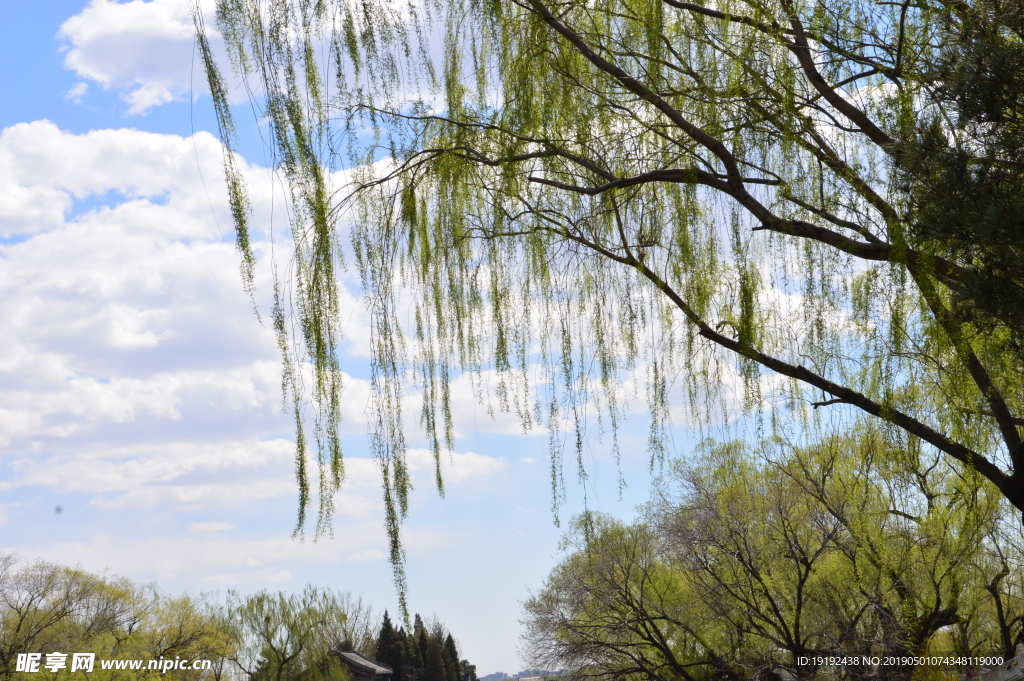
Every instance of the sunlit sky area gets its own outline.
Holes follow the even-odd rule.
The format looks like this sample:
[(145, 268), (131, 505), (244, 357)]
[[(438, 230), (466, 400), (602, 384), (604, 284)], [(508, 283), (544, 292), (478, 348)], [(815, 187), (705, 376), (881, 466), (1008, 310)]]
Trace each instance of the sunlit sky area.
[[(380, 611), (396, 611), (376, 468), (367, 450), (367, 332), (365, 311), (351, 275), (345, 293), (345, 437), (347, 478), (330, 538), (293, 540), (296, 515), (292, 423), (281, 407), (279, 357), (274, 338), (243, 291), (221, 172), (221, 152), (196, 53), (187, 0), (0, 2), (0, 99), (0, 548), (28, 561), (39, 558), (154, 583), (166, 591), (299, 590), (307, 582), (354, 593)], [(416, 488), (406, 529), (410, 610), (445, 621), (480, 674), (525, 668), (517, 652), (522, 602), (557, 562), (560, 532), (552, 521), (547, 434), (538, 430), (524, 436), (514, 415), (491, 418), (460, 377), (455, 384), (456, 449), (445, 461), (448, 497), (441, 500), (431, 486), (431, 462), (416, 432), (410, 434)], [(586, 452), (590, 481), (577, 485), (574, 460), (566, 460), (565, 521), (584, 506), (629, 518), (650, 490), (644, 411), (639, 405), (621, 437), (626, 488), (620, 499), (617, 468), (596, 438)], [(243, 148), (256, 216), (257, 306), (267, 319), (271, 254), (287, 260), (285, 224), (272, 205), (272, 180), (250, 115)]]

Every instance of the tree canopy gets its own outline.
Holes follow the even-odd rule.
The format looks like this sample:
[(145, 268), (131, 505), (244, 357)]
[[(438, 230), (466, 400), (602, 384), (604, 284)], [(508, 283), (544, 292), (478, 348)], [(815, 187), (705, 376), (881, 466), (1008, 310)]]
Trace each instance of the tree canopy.
[[(915, 656), (1010, 659), (1024, 638), (1020, 574), (1023, 558), (1020, 525), (998, 510), (1010, 508), (977, 474), (964, 475), (953, 462), (890, 450), (877, 432), (869, 429), (798, 448), (784, 442), (762, 443), (763, 452), (739, 443), (706, 447), (694, 461), (676, 463), (640, 521), (629, 526), (606, 517), (582, 516), (568, 535), (566, 558), (552, 571), (543, 588), (525, 603), (526, 653), (533, 663), (563, 667), (571, 677), (583, 679), (880, 679), (943, 678), (943, 663), (916, 665)], [(861, 662), (874, 656), (899, 658), (897, 664), (877, 666)], [(822, 664), (819, 659), (849, 659), (848, 663)]]
[[(18, 655), (39, 654), (44, 665), (52, 654), (62, 664), (50, 671), (67, 680), (85, 672), (104, 681), (144, 681), (164, 678), (198, 681), (351, 681), (351, 674), (335, 653), (352, 649), (373, 657), (378, 646), (374, 636), (378, 620), (368, 605), (351, 594), (309, 585), (299, 593), (261, 591), (245, 595), (230, 590), (225, 601), (216, 602), (211, 595), (163, 594), (152, 584), (138, 584), (126, 579), (94, 574), (42, 561), (21, 565), (12, 554), (0, 554), (0, 680), (19, 681), (36, 678), (40, 670), (19, 670)], [(71, 657), (75, 653), (94, 653), (94, 668), (88, 672), (74, 669)], [(150, 668), (150, 662), (180, 660), (190, 663), (179, 668)]]
[(435, 621), (428, 631), (419, 614), (415, 616), (414, 631), (408, 634), (402, 626), (395, 630), (386, 611), (375, 644), (376, 659), (394, 669), (393, 681), (475, 681), (475, 667), (466, 660), (460, 660), (457, 645), (451, 633), (439, 622)]
[[(248, 87), (288, 191), (295, 249), (293, 275), (278, 282), (275, 314), (297, 426), (301, 526), (310, 499), (306, 441), (316, 441), (321, 531), (343, 476), (339, 431), (341, 378), (337, 280), (349, 248), (372, 314), (372, 447), (382, 466), (391, 554), (401, 584), (399, 525), (407, 510), (406, 427), (400, 401), (410, 385), (423, 397), (419, 418), (437, 457), (453, 444), (449, 381), (460, 372), (492, 372), (495, 405), (552, 432), (552, 489), (558, 503), (564, 430), (584, 476), (582, 453), (594, 433), (586, 414), (596, 414), (614, 456), (630, 378), (646, 386), (652, 463), (666, 456), (672, 389), (682, 391), (688, 421), (705, 426), (733, 418), (731, 399), (761, 428), (814, 439), (824, 419), (855, 429), (871, 421), (890, 451), (934, 451), (981, 475), (1018, 509), (1024, 509), (1024, 324), (1024, 254), (1021, 250), (1024, 17), (1019, 3), (1002, 0), (441, 0), (217, 0), (217, 24), (233, 71)], [(228, 185), (247, 282), (252, 272), (247, 194), (233, 151), (237, 145), (227, 82), (196, 9), (199, 42), (225, 144)], [(413, 310), (406, 326), (398, 307)]]
[(232, 654), (233, 642), (225, 623), (204, 596), (162, 594), (152, 585), (137, 584), (123, 578), (111, 578), (41, 561), (19, 565), (12, 554), (0, 554), (0, 678), (6, 681), (36, 678), (39, 671), (18, 671), (18, 655), (56, 653), (62, 666), (46, 671), (67, 679), (84, 672), (73, 672), (72, 653), (93, 653), (95, 666), (88, 674), (104, 681), (140, 681), (165, 677), (165, 673), (158, 669), (104, 666), (100, 660), (156, 660), (169, 659), (210, 660), (212, 664), (202, 669), (183, 668), (171, 670), (170, 677), (184, 681), (219, 681), (224, 670), (224, 657)]

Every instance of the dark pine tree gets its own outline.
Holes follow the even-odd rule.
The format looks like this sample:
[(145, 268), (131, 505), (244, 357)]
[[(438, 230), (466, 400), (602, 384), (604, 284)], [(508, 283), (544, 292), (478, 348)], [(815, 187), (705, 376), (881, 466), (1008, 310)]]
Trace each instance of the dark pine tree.
[(465, 659), (460, 662), (460, 668), (462, 675), (461, 681), (477, 681), (476, 669), (476, 665), (472, 665)]
[(404, 636), (401, 631), (395, 631), (389, 617), (387, 611), (385, 611), (382, 625), (376, 643), (376, 660), (394, 669), (393, 681), (409, 681), (404, 671)]
[(461, 681), (462, 674), (460, 669), (458, 651), (452, 635), (448, 633), (444, 641), (442, 649), (442, 656), (446, 671), (446, 681)]
[(388, 657), (392, 648), (396, 633), (391, 622), (388, 612), (385, 610), (383, 617), (383, 621), (376, 641), (376, 657), (378, 661), (391, 666), (391, 663)]
[[(420, 615), (417, 612), (414, 616), (414, 620), (413, 633), (418, 637), (425, 631), (425, 627), (422, 620)], [(425, 653), (425, 649), (424, 647), (423, 653)]]
[(421, 662), (421, 666), (425, 673), (429, 644), (429, 637), (417, 614), (417, 646), (419, 653), (419, 658)]
[(443, 645), (440, 639), (440, 631), (438, 635), (430, 636), (427, 641), (426, 652), (424, 663), (424, 676), (423, 681), (448, 681), (447, 674), (443, 657)]
[(423, 662), (416, 639), (412, 634), (407, 634), (404, 629), (399, 629), (399, 635), (402, 647), (402, 657), (404, 666), (405, 678), (403, 681), (421, 681), (423, 677)]

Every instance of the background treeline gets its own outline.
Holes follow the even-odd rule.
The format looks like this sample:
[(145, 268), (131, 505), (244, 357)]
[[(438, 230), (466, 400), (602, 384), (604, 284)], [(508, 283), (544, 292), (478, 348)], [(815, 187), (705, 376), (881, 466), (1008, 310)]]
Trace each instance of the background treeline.
[(407, 633), (403, 627), (394, 628), (388, 614), (385, 610), (381, 627), (373, 648), (376, 660), (395, 669), (393, 681), (476, 681), (476, 667), (461, 659), (454, 639), (438, 621), (428, 627), (417, 613), (412, 631)]
[(850, 436), (835, 437), (805, 448), (776, 440), (753, 452), (741, 444), (705, 445), (695, 460), (677, 465), (661, 482), (640, 521), (630, 525), (592, 514), (578, 519), (566, 540), (567, 557), (552, 571), (543, 589), (525, 603), (526, 647), (532, 663), (564, 669), (577, 678), (657, 680), (821, 678), (876, 679), (954, 678), (963, 670), (902, 666), (829, 668), (797, 663), (800, 657), (848, 655), (895, 656), (935, 654), (1012, 656), (1024, 637), (1024, 559), (1020, 516), (970, 469), (924, 452), (911, 440), (900, 448), (867, 427)]
[[(369, 606), (347, 593), (307, 586), (301, 593), (267, 592), (245, 594), (229, 591), (226, 598), (164, 594), (151, 584), (137, 584), (123, 578), (112, 578), (46, 562), (19, 565), (13, 555), (0, 556), (0, 680), (38, 681), (40, 673), (51, 679), (82, 675), (81, 671), (70, 674), (71, 653), (96, 653), (97, 664), (88, 678), (98, 681), (131, 681), (160, 677), (158, 670), (100, 669), (100, 659), (210, 659), (210, 670), (171, 670), (167, 677), (199, 681), (348, 681), (348, 671), (329, 650), (354, 650), (383, 662), (378, 653), (379, 632), (394, 631), (386, 613), (382, 627)], [(463, 681), (475, 681), (475, 667), (460, 659), (455, 639), (439, 622), (427, 628), (417, 614), (413, 650), (418, 664), (404, 660), (396, 681)], [(27, 673), (15, 671), (18, 653), (44, 653), (68, 653), (66, 669)]]

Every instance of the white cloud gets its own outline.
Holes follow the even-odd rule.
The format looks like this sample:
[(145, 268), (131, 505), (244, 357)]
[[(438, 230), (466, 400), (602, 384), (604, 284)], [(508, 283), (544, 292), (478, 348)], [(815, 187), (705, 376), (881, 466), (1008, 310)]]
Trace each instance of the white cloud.
[(193, 532), (202, 533), (219, 532), (231, 530), (235, 528), (234, 524), (227, 522), (204, 521), (202, 522), (191, 523), (189, 526), (189, 530)]
[[(3, 548), (16, 548), (24, 560), (38, 558), (123, 574), (142, 581), (165, 579), (180, 585), (253, 587), (337, 568), (338, 575), (388, 574), (378, 464), (347, 447), (345, 486), (336, 499), (335, 537), (318, 542), (290, 540), (296, 496), (291, 417), (281, 413), (279, 358), (272, 330), (259, 325), (241, 288), (216, 139), (204, 132), (189, 138), (130, 130), (99, 130), (75, 136), (44, 120), (0, 130), (0, 369), (0, 524), (9, 515)], [(458, 511), (459, 521), (414, 512), (406, 528), (405, 545), (410, 555), (478, 545), (473, 528), (502, 506), (491, 503)], [(448, 485), (473, 493), (478, 482), (514, 482), (503, 458), (465, 450), (444, 454), (442, 464)], [(365, 438), (369, 387), (364, 359), (345, 355), (344, 434)], [(493, 421), (472, 396), (468, 379), (458, 378), (452, 386), (457, 433), (479, 430), (520, 433), (518, 419), (506, 414)], [(272, 198), (267, 170), (243, 164), (254, 205), (253, 240), (261, 266), (269, 261), (268, 219)], [(362, 301), (344, 290), (351, 348), (365, 352), (368, 322)], [(432, 498), (433, 458), (422, 447), (408, 453), (418, 495)], [(257, 304), (267, 310), (268, 267), (257, 272)], [(279, 251), (277, 261), (286, 273), (290, 253)], [(417, 409), (409, 408), (407, 422), (415, 427)], [(453, 494), (447, 505), (473, 494)]]
[[(185, 408), (193, 411), (202, 407), (228, 414), (257, 411), (276, 411), (279, 386), (279, 366), (267, 360), (217, 370), (181, 370), (173, 372), (158, 372), (138, 378), (130, 376), (75, 376), (76, 366), (88, 358), (63, 357), (61, 363), (66, 374), (52, 381), (30, 370), (10, 371), (14, 380), (32, 384), (22, 389), (13, 388), (0, 393), (0, 442), (9, 443), (20, 438), (67, 438), (94, 430), (102, 425), (131, 423), (145, 416), (161, 420), (179, 421)], [(41, 362), (47, 358), (34, 357)]]
[[(475, 378), (466, 373), (455, 377), (450, 384), (452, 414), (456, 437), (464, 437), (473, 432), (482, 432), (516, 436), (531, 435), (535, 436), (546, 435), (548, 431), (542, 425), (534, 423), (531, 429), (524, 432), (522, 420), (514, 410), (505, 412), (497, 408), (497, 399), (494, 394), (502, 378), (499, 372), (493, 370), (481, 371)], [(408, 407), (417, 409), (409, 413), (416, 413), (419, 408), (419, 402), (411, 402)], [(529, 397), (531, 401), (537, 398), (537, 388), (535, 385)]]
[(382, 551), (374, 549), (369, 549), (353, 554), (347, 558), (352, 562), (362, 562), (382, 560), (386, 558), (387, 554)]
[[(86, 538), (18, 548), (17, 553), (22, 563), (38, 559), (67, 564), (70, 556), (83, 569), (98, 572), (109, 571), (138, 580), (171, 579), (199, 584), (207, 587), (256, 585), (267, 582), (291, 580), (291, 571), (316, 563), (366, 562), (386, 560), (386, 537), (381, 530), (378, 518), (346, 523), (344, 531), (316, 541), (297, 541), (287, 536), (233, 539), (217, 533), (230, 528), (230, 523), (193, 523), (192, 534), (177, 536), (160, 535), (136, 539), (99, 534)], [(457, 538), (450, 532), (422, 528), (406, 536), (405, 545), (411, 553), (425, 553), (450, 546)]]
[[(221, 144), (210, 134), (201, 132), (190, 138), (131, 130), (95, 130), (79, 136), (65, 132), (48, 120), (17, 124), (0, 132), (0, 237), (35, 234), (61, 227), (75, 200), (114, 193), (125, 200), (114, 208), (98, 209), (79, 225), (92, 239), (119, 240), (132, 236), (152, 236), (150, 230), (163, 237), (221, 239), (225, 234), (211, 216), (211, 202), (220, 209), (226, 208), (220, 171)], [(79, 246), (58, 235), (46, 244), (61, 251)], [(218, 211), (220, 221), (229, 216)], [(198, 168), (208, 169), (205, 178)]]
[[(100, 494), (94, 503), (106, 509), (164, 503), (190, 507), (292, 494), (292, 444), (279, 437), (289, 426), (280, 406), (280, 365), (272, 331), (259, 324), (241, 287), (237, 252), (223, 228), (231, 224), (220, 173), (220, 144), (206, 132), (187, 138), (128, 130), (97, 130), (79, 136), (65, 132), (46, 120), (16, 125), (0, 132), (0, 238), (0, 315), (6, 322), (0, 326), (0, 448), (10, 473), (2, 487), (44, 486), (61, 491)], [(243, 165), (262, 201), (266, 172)], [(267, 250), (257, 223), (255, 248)], [(250, 471), (244, 485), (231, 476), (239, 471)], [(263, 295), (271, 289), (265, 277), (257, 283)]]
[(129, 114), (141, 114), (153, 107), (187, 96), (192, 91), (199, 93), (207, 91), (201, 64), (194, 64), (194, 31), (188, 2), (184, 0), (162, 0), (119, 2), (112, 0), (92, 0), (81, 12), (69, 19), (61, 26), (58, 35), (69, 43), (64, 65), (83, 79), (98, 83), (105, 89), (127, 89), (123, 97), (130, 105)]
[(229, 540), (217, 535), (155, 536), (133, 541), (107, 535), (96, 535), (83, 540), (68, 541), (17, 549), (19, 556), (26, 563), (36, 558), (65, 564), (71, 555), (83, 569), (99, 572), (108, 570), (140, 580), (165, 579), (186, 580), (209, 586), (230, 586), (267, 581), (282, 581), (290, 579), (290, 569), (317, 562), (338, 562), (349, 559), (350, 554), (378, 549), (385, 542), (376, 520), (346, 527), (343, 537), (315, 542), (298, 542), (286, 536), (258, 539)]
[(49, 454), (34, 452), (15, 458), (11, 465), (16, 477), (3, 485), (4, 489), (29, 486), (47, 487), (62, 493), (83, 492), (97, 494), (92, 504), (104, 508), (118, 508), (159, 504), (190, 508), (228, 504), (244, 500), (263, 499), (294, 494), (295, 484), (291, 471), (294, 444), (284, 440), (260, 441), (194, 442), (179, 441), (166, 443), (84, 447), (80, 443), (71, 454)]
[[(505, 460), (471, 452), (460, 453), (442, 452), (440, 458), (442, 474), (446, 483), (459, 483), (474, 477), (489, 475), (507, 467)], [(435, 470), (435, 461), (432, 453), (426, 449), (409, 449), (408, 454), (409, 467), (415, 473), (428, 474), (432, 477)]]
[(111, 500), (99, 496), (92, 505), (107, 509), (117, 509), (131, 507), (162, 506), (183, 509), (202, 509), (247, 501), (266, 499), (296, 494), (294, 478), (279, 475), (276, 479), (265, 479), (240, 483), (225, 482), (205, 484), (151, 485), (129, 491)]
[(83, 101), (85, 96), (88, 92), (89, 88), (87, 83), (83, 82), (79, 82), (68, 91), (65, 95), (66, 100), (79, 104)]

